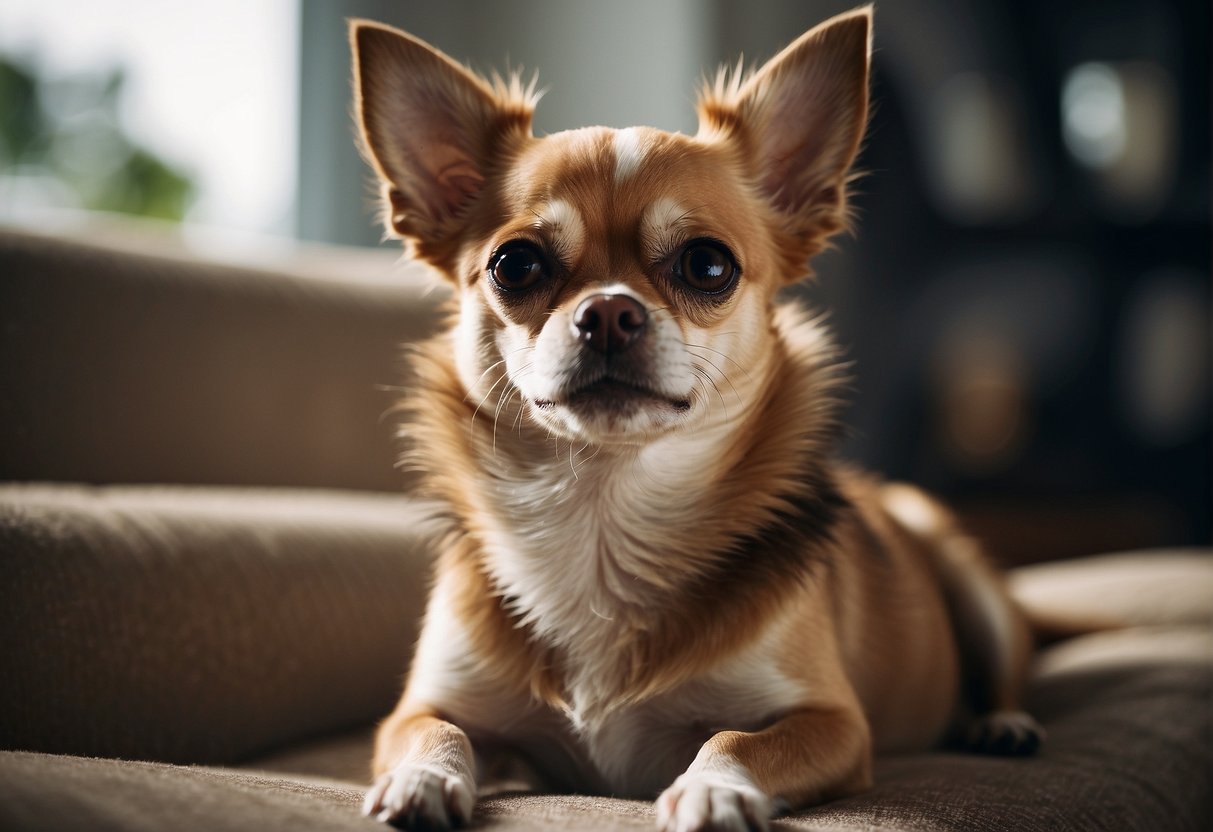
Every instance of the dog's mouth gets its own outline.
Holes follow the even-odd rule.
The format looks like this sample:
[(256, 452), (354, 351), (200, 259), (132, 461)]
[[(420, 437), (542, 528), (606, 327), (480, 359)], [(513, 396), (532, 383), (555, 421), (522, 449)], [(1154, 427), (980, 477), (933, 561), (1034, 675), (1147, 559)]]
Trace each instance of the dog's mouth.
[(679, 412), (689, 410), (692, 404), (689, 399), (668, 396), (644, 385), (608, 377), (584, 385), (569, 392), (560, 399), (534, 399), (535, 406), (542, 410), (551, 410), (561, 406), (577, 409), (585, 408), (610, 411), (630, 410), (640, 406), (656, 404)]

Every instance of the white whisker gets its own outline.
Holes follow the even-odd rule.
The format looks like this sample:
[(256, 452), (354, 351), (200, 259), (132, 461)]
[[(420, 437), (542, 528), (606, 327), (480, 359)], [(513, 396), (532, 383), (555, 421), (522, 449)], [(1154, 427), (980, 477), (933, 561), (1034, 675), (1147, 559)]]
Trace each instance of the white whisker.
[(469, 436), (474, 435), (475, 425), (476, 419), (481, 409), (500, 383), (508, 378), (509, 375), (508, 370), (502, 373), (489, 389), (476, 407), (471, 417), (469, 425)]
[(708, 366), (717, 372), (722, 380), (729, 385), (736, 400), (740, 407), (743, 403), (742, 399), (736, 387), (727, 373), (726, 373), (713, 362), (707, 359), (701, 359), (706, 362), (707, 367), (704, 367), (705, 372)]
[(473, 384), (468, 387), (468, 391), (464, 401), (466, 401), (472, 396), (472, 392), (478, 387), (485, 377), (487, 375), (496, 368), (506, 362), (507, 358), (502, 358), (489, 366), (476, 380)]
[(692, 371), (709, 385), (716, 394), (719, 399), (724, 412), (726, 421), (730, 420), (727, 404), (720, 390), (706, 370), (696, 363), (692, 362), (691, 367)]
[(726, 353), (706, 346), (683, 342), (685, 348), (702, 350), (713, 353), (722, 357), (738, 368), (747, 378), (751, 377), (749, 371), (741, 364)]

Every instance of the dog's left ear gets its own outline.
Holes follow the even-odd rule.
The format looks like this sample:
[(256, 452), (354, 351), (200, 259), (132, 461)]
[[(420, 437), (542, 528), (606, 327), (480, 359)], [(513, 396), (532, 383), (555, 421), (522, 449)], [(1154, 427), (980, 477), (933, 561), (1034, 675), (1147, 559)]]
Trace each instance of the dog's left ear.
[(859, 149), (867, 120), (869, 67), (871, 48), (872, 8), (867, 6), (833, 17), (803, 35), (747, 79), (723, 73), (699, 100), (701, 136), (726, 136), (741, 143), (744, 157), (752, 161), (760, 190), (784, 220), (784, 229), (801, 243), (804, 259), (820, 250), (828, 236), (845, 225), (845, 189), (850, 168)]

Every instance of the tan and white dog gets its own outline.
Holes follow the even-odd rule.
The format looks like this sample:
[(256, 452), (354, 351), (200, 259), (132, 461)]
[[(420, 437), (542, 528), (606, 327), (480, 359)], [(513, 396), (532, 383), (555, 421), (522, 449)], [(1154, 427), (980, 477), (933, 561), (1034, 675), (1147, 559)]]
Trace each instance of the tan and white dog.
[(551, 789), (657, 797), (657, 826), (672, 830), (765, 828), (773, 812), (868, 789), (874, 752), (926, 748), (953, 736), (985, 750), (1019, 753), (1036, 747), (1040, 730), (1017, 706), (1030, 646), (1029, 631), (992, 570), (937, 504), (908, 486), (885, 486), (839, 464), (833, 456), (841, 375), (836, 352), (819, 322), (799, 308), (775, 302), (779, 290), (807, 275), (807, 263), (846, 222), (846, 190), (868, 109), (871, 10), (863, 7), (813, 28), (756, 72), (724, 71), (700, 95), (700, 130), (694, 137), (646, 128), (588, 128), (536, 138), (530, 129), (535, 93), (516, 78), (486, 81), (404, 32), (369, 22), (351, 24), (358, 115), (366, 154), (382, 181), (388, 228), (450, 280), (458, 309), (448, 330), (417, 351), (409, 428), (413, 458), (452, 518), (402, 701), (379, 730), (367, 814), (398, 825), (445, 828), (471, 818), (480, 755), (508, 748), (523, 757)]

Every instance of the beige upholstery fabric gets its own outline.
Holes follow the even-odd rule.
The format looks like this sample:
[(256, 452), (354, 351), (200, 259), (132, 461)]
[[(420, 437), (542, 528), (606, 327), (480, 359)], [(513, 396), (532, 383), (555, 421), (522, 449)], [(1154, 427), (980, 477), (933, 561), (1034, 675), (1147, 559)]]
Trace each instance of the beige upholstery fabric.
[(438, 325), (440, 298), (416, 266), (381, 284), (342, 282), (336, 265), (332, 279), (301, 277), (113, 250), (0, 230), (0, 479), (291, 486), (400, 490), (408, 480), (395, 470), (394, 421), (382, 418), (398, 394), (392, 389), (401, 383), (400, 343), (424, 337)]
[(166, 830), (198, 830), (244, 832), (251, 830), (374, 829), (369, 823), (358, 823), (356, 791), (347, 787), (321, 786), (216, 769), (175, 767), (168, 765), (13, 752), (0, 753), (0, 829), (57, 832), (79, 829), (95, 832), (162, 832)]
[(1213, 555), (1209, 550), (1158, 550), (1145, 557), (1139, 552), (1116, 553), (1077, 560), (1044, 563), (1018, 569), (1011, 576), (1011, 589), (1027, 609), (1054, 616), (1097, 619), (1110, 618), (1137, 625), (1199, 624), (1213, 627)]
[(26, 486), (0, 487), (0, 747), (184, 762), (227, 762), (300, 738), (368, 721), (387, 711), (397, 696), (426, 590), (433, 525), (424, 506), (399, 496), (310, 491), (177, 488)]

